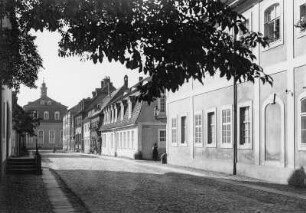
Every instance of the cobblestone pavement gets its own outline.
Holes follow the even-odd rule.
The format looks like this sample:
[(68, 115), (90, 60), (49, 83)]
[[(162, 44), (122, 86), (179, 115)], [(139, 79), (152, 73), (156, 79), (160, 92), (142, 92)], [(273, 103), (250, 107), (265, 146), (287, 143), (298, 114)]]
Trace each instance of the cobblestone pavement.
[(52, 207), (45, 189), (43, 181), (41, 176), (31, 175), (6, 175), (0, 182), (0, 212), (3, 213), (49, 213), (53, 212)]
[(124, 161), (91, 156), (85, 156), (74, 154), (48, 154), (43, 157), (44, 166), (48, 166), (54, 170), (76, 196), (82, 201), (85, 208), (92, 212), (183, 212), (306, 212), (306, 204), (305, 200), (267, 192), (227, 183), (214, 178), (210, 178), (178, 173), (161, 168), (138, 164), (124, 160)]

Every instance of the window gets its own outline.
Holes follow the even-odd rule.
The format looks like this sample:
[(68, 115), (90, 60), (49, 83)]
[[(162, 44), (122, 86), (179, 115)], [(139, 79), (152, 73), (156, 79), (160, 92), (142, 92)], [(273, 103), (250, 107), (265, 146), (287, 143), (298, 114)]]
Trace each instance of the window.
[(173, 143), (177, 143), (177, 120), (176, 118), (172, 118), (171, 121), (171, 142)]
[(52, 130), (50, 130), (49, 133), (49, 143), (51, 144), (55, 144), (55, 132)]
[(63, 141), (63, 131), (61, 129), (60, 134), (60, 141)]
[(123, 144), (124, 142), (123, 147), (123, 148), (127, 148), (127, 144), (126, 141), (127, 143), (126, 138), (126, 132), (124, 132), (124, 139)]
[(163, 130), (159, 129), (158, 132), (158, 140), (159, 146), (164, 147), (166, 143), (166, 130)]
[(120, 132), (119, 135), (119, 148), (122, 148), (122, 132)]
[(166, 111), (166, 96), (164, 95), (163, 94), (160, 98), (159, 102), (160, 106), (159, 105), (160, 109), (160, 113), (165, 113)]
[(44, 120), (49, 120), (49, 113), (50, 112), (46, 111), (44, 113)]
[(51, 101), (49, 101), (48, 100), (47, 105), (51, 105)]
[(45, 104), (45, 101), (44, 100), (40, 100), (40, 104), (43, 105)]
[(212, 109), (207, 111), (207, 142), (206, 146), (209, 147), (216, 147), (216, 109)]
[(296, 23), (295, 27), (296, 26), (298, 30), (298, 37), (303, 36), (306, 34), (305, 26), (306, 22), (306, 0), (299, 0), (299, 3), (297, 4), (298, 8), (297, 7)]
[(244, 104), (240, 104), (238, 107), (238, 120), (239, 124), (238, 133), (239, 140), (238, 147), (241, 148), (252, 148), (252, 105), (251, 103), (248, 103)]
[(202, 143), (202, 114), (201, 112), (194, 115), (194, 123), (195, 121), (194, 128), (194, 135), (195, 145), (201, 145)]
[(300, 147), (305, 148), (306, 148), (306, 98), (302, 98), (304, 99), (300, 100), (300, 122), (299, 120), (300, 124)]
[(226, 148), (231, 148), (232, 140), (232, 127), (231, 129), (232, 123), (231, 114), (232, 109), (227, 107), (228, 108), (225, 108), (221, 109), (221, 147)]
[(56, 120), (60, 120), (60, 112), (56, 111), (54, 115), (54, 119)]
[(134, 142), (135, 144), (134, 137), (134, 131), (131, 131), (131, 137), (132, 145), (132, 149), (136, 148), (135, 147)]
[(187, 126), (185, 125), (187, 125), (186, 121), (187, 123), (187, 118), (186, 116), (182, 116), (181, 119), (181, 144), (187, 144)]
[(269, 43), (276, 41), (280, 39), (280, 14), (281, 16), (280, 6), (277, 2), (276, 4), (274, 4), (265, 10), (264, 15), (264, 35), (269, 38)]
[(305, 3), (301, 5), (300, 6), (300, 18), (299, 16), (300, 19), (299, 20), (304, 23), (306, 22), (306, 3)]
[(38, 133), (38, 144), (44, 144), (44, 131), (43, 130), (39, 130)]
[(127, 145), (128, 143), (127, 148), (130, 148), (130, 131), (127, 131)]
[(6, 111), (6, 107), (5, 109), (6, 105), (4, 101), (2, 107), (2, 135), (4, 139), (6, 136), (6, 121), (8, 121), (4, 118), (6, 118), (6, 113), (5, 115)]

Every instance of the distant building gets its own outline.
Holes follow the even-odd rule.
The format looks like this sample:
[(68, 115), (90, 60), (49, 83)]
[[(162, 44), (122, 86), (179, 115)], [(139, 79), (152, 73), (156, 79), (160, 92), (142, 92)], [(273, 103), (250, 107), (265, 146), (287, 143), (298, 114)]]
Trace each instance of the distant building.
[(75, 151), (75, 130), (74, 117), (77, 110), (78, 105), (76, 105), (68, 110), (66, 114), (63, 117), (63, 150), (66, 151)]
[(36, 140), (37, 138), (38, 146), (42, 149), (53, 149), (51, 148), (62, 149), (63, 147), (63, 117), (67, 111), (67, 107), (56, 101), (52, 99), (47, 96), (47, 88), (45, 83), (43, 82), (41, 89), (41, 97), (35, 101), (31, 102), (24, 106), (24, 111), (31, 111), (34, 116), (41, 118), (40, 125), (36, 130), (37, 137), (27, 137), (26, 142), (26, 147), (29, 149), (35, 149)]
[[(166, 144), (166, 118), (164, 96), (162, 101), (156, 101), (149, 105), (145, 102), (141, 101), (140, 102), (136, 99), (139, 94), (137, 88), (137, 84), (130, 88), (128, 86), (128, 77), (125, 75), (123, 87), (114, 92), (115, 96), (109, 100), (105, 107), (102, 110), (102, 120), (100, 129), (102, 138), (102, 155), (118, 156), (132, 158), (142, 157), (144, 159), (152, 159), (152, 147), (156, 142), (158, 145), (160, 154), (165, 152)], [(158, 114), (156, 108), (162, 109)], [(146, 80), (139, 79), (145, 84)], [(163, 104), (162, 108), (158, 104)]]
[(105, 77), (101, 82), (101, 88), (96, 88), (92, 93), (92, 97), (90, 102), (88, 106), (85, 111), (85, 115), (83, 118), (83, 130), (84, 148), (84, 152), (87, 153), (100, 153), (101, 146), (101, 142), (99, 145), (99, 139), (100, 137), (98, 129), (100, 122), (100, 115), (102, 103), (105, 97), (110, 96), (110, 95), (116, 88), (114, 87), (112, 82), (111, 82), (109, 77)]

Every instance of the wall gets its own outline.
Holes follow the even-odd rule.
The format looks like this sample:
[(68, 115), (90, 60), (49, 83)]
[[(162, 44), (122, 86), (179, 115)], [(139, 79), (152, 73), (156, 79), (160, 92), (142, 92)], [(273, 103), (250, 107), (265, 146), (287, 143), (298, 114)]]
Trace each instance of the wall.
[(12, 91), (5, 86), (4, 85), (2, 89), (1, 87), (2, 96), (2, 100), (0, 100), (0, 104), (2, 105), (1, 119), (0, 123), (1, 121), (0, 127), (1, 129), (0, 142), (1, 140), (0, 147), (1, 156), (0, 161), (0, 177), (4, 174), (5, 168), (6, 159), (10, 156), (11, 156), (12, 148), (11, 140), (12, 130)]

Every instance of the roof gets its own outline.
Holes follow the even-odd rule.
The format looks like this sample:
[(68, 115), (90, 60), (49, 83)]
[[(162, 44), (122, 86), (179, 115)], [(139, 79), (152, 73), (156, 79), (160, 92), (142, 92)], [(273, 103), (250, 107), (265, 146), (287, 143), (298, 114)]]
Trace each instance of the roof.
[[(32, 102), (27, 102), (29, 103), (25, 105), (22, 107), (26, 109), (29, 108), (35, 108), (48, 107), (52, 106), (52, 108), (61, 108), (66, 110), (67, 108), (68, 107), (64, 105), (59, 102), (56, 101), (47, 96), (43, 97), (41, 97), (38, 99)], [(45, 104), (41, 104), (41, 100), (45, 101), (47, 103)], [(47, 105), (48, 101), (51, 101), (52, 105)]]
[[(135, 98), (132, 103), (132, 113), (130, 118), (128, 118), (128, 113), (125, 112), (129, 109), (127, 107), (125, 111), (123, 119), (119, 119), (115, 122), (108, 124), (101, 125), (100, 130), (101, 131), (106, 131), (113, 128), (118, 128), (130, 125), (136, 124), (143, 106), (145, 102), (141, 101), (137, 101)], [(119, 97), (115, 98), (107, 103), (107, 105), (103, 108), (105, 108), (113, 104), (121, 101), (129, 97), (133, 96), (137, 96), (139, 93), (137, 87), (139, 84), (149, 80), (150, 77), (144, 79), (128, 89), (123, 90), (118, 96)], [(119, 118), (121, 117), (121, 110), (120, 110), (117, 116)]]

